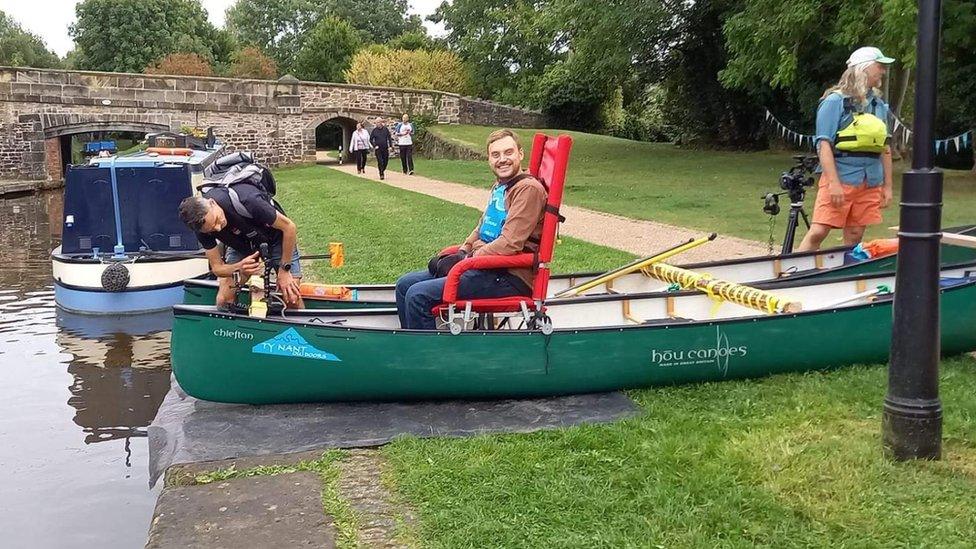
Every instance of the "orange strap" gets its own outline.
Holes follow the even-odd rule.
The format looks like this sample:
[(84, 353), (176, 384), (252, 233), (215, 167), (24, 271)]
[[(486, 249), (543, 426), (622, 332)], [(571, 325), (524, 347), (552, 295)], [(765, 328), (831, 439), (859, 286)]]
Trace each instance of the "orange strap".
[(157, 147), (148, 147), (146, 150), (147, 153), (155, 153), (164, 155), (185, 156), (192, 156), (192, 149), (186, 148), (179, 148)]

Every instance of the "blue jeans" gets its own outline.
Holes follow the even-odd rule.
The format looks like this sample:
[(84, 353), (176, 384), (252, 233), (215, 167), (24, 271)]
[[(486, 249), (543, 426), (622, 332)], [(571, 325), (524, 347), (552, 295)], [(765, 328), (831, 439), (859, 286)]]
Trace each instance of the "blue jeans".
[[(401, 328), (433, 330), (437, 327), (431, 309), (442, 301), (443, 293), (447, 277), (436, 278), (426, 270), (406, 273), (397, 280), (395, 290), (397, 309)], [(521, 279), (505, 270), (469, 270), (461, 276), (458, 292), (458, 299), (494, 298), (521, 295), (531, 295), (531, 291)]]

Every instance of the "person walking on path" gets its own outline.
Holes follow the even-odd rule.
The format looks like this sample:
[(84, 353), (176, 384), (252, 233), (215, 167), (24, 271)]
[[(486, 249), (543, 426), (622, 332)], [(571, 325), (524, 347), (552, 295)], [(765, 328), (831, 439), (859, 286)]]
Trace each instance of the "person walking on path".
[(880, 88), (887, 66), (895, 59), (884, 56), (878, 48), (862, 47), (853, 52), (847, 62), (848, 67), (836, 85), (826, 90), (818, 106), (816, 124), (816, 142), (820, 165), (820, 176), (812, 224), (797, 251), (817, 250), (832, 229), (842, 229), (844, 246), (852, 246), (861, 242), (866, 226), (882, 222), (881, 209), (889, 206), (893, 197), (892, 153), (888, 141), (891, 135), (886, 125), (890, 107), (881, 99)]
[(362, 123), (358, 122), (350, 140), (350, 150), (352, 155), (355, 159), (357, 168), (357, 174), (365, 174), (366, 159), (370, 146), (370, 133), (364, 128)]
[(389, 151), (392, 141), (392, 136), (390, 130), (386, 126), (384, 120), (381, 118), (376, 120), (376, 125), (370, 133), (370, 141), (375, 151), (380, 179), (383, 180), (385, 172), (389, 159)]
[(412, 175), (414, 172), (414, 167), (412, 154), (413, 146), (412, 135), (414, 131), (413, 125), (409, 121), (409, 116), (405, 113), (402, 117), (402, 122), (397, 125), (396, 130), (398, 141), (402, 169), (404, 174)]

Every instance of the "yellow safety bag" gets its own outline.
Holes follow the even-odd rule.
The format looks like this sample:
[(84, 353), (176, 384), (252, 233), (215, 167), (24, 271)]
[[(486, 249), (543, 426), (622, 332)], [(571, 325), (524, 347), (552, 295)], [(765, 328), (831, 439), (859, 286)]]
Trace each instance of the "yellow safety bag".
[(845, 152), (880, 154), (888, 143), (888, 137), (887, 126), (885, 122), (873, 114), (854, 112), (852, 122), (838, 132), (835, 137), (835, 150)]

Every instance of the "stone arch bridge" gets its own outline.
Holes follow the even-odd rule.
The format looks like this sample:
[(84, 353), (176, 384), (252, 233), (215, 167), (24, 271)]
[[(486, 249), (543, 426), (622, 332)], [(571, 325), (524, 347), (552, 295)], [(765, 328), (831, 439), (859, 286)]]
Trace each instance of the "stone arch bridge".
[(296, 81), (288, 76), (277, 81), (70, 71), (0, 67), (0, 179), (37, 180), (62, 178), (66, 136), (91, 131), (117, 131), (150, 132), (166, 130), (178, 131), (182, 126), (214, 127), (219, 139), (232, 148), (250, 150), (263, 162), (272, 165), (315, 161), (315, 128), (324, 123), (338, 124), (343, 130), (344, 150), (348, 150), (348, 140), (356, 121), (398, 117), (403, 113), (428, 116), (444, 124), (458, 123), (530, 127), (545, 127), (540, 113), (443, 92)]

